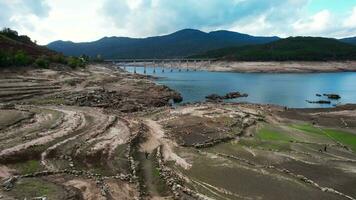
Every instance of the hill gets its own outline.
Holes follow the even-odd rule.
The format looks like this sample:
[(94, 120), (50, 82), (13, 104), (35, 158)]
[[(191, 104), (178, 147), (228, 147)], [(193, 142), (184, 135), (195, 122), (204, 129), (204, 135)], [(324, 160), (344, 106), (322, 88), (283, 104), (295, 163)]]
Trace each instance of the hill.
[(197, 30), (189, 29), (185, 29), (168, 35), (154, 37), (142, 38), (141, 39), (124, 37), (105, 37), (97, 41), (80, 43), (75, 43), (68, 41), (58, 41), (48, 44), (47, 47), (56, 51), (64, 53), (66, 55), (71, 55), (78, 56), (83, 54), (91, 56), (95, 56), (99, 54), (104, 58), (171, 58), (184, 57), (201, 53), (211, 50), (221, 48), (232, 46), (238, 46), (252, 44), (263, 44), (278, 40), (278, 37), (257, 37), (245, 34), (227, 31), (216, 31), (207, 33)]
[(31, 40), (28, 36), (22, 35), (18, 35), (18, 33), (17, 32), (10, 29), (5, 29), (1, 31), (0, 32), (0, 49), (1, 51), (10, 53), (10, 52), (14, 53), (20, 51), (24, 52), (28, 55), (36, 58), (43, 55), (47, 55), (49, 56), (55, 54), (55, 52), (51, 50), (46, 47), (40, 46), (33, 42)]
[(76, 58), (78, 57), (66, 57), (61, 54), (47, 48), (47, 47), (38, 45), (34, 42), (26, 35), (19, 35), (16, 31), (6, 28), (0, 31), (0, 67), (25, 66), (34, 66), (39, 67), (46, 68), (50, 66), (50, 64), (57, 64), (67, 65), (73, 68), (78, 67), (83, 67), (87, 59), (86, 57)]
[(356, 45), (356, 37), (349, 37), (351, 38), (346, 38), (340, 39), (340, 41), (351, 44)]
[(221, 49), (210, 51), (206, 53), (194, 56), (192, 57), (201, 57), (218, 58), (226, 60), (256, 61), (321, 61), (334, 60), (332, 61), (341, 60), (356, 60), (356, 47), (352, 45), (344, 43), (334, 39), (315, 37), (292, 37), (283, 39), (266, 44), (258, 45), (252, 45), (240, 47), (223, 48)]

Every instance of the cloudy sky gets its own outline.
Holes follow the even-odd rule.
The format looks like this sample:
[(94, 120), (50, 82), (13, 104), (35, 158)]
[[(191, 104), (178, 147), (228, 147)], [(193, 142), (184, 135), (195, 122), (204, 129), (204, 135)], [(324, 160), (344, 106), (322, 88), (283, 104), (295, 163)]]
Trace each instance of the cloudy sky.
[(86, 41), (93, 41), (105, 36), (118, 36), (143, 37), (166, 34), (185, 28), (193, 28), (205, 31), (211, 31), (221, 29), (229, 30), (256, 35), (275, 35), (283, 37), (301, 35), (333, 37), (341, 37), (356, 36), (356, 0), (0, 0), (0, 27), (9, 27), (17, 30), (22, 34), (26, 34), (43, 45), (55, 40), (69, 40), (77, 42)]

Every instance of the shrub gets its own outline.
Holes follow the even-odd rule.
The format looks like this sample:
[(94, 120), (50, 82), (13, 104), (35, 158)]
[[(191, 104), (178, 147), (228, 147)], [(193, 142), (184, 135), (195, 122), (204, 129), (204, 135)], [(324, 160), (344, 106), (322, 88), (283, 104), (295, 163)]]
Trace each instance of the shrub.
[(12, 65), (11, 64), (12, 59), (8, 52), (2, 51), (0, 49), (0, 67), (4, 67)]
[(61, 54), (57, 54), (50, 56), (50, 58), (49, 58), (51, 62), (65, 64), (67, 64), (67, 61), (65, 57)]
[(85, 65), (85, 60), (82, 58), (73, 57), (69, 57), (67, 60), (67, 64), (72, 68), (80, 67), (84, 67)]
[(25, 53), (26, 52), (21, 51), (17, 51), (13, 57), (13, 64), (17, 66), (24, 66), (28, 65), (32, 63), (32, 58)]
[(36, 66), (40, 67), (41, 68), (48, 68), (50, 63), (49, 62), (47, 58), (45, 57), (39, 57), (41, 58), (37, 58), (35, 62)]

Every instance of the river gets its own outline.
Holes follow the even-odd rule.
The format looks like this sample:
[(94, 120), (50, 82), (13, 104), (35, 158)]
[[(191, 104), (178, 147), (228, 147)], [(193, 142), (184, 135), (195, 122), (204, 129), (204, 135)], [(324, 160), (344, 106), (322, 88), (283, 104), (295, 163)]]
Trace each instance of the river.
[[(298, 74), (241, 73), (225, 72), (191, 71), (174, 69), (172, 73), (167, 67), (162, 73), (162, 68), (155, 67), (155, 74), (153, 68), (147, 68), (146, 75), (152, 75), (160, 78), (155, 81), (159, 84), (163, 84), (181, 93), (183, 97), (183, 103), (190, 102), (205, 101), (205, 96), (213, 93), (223, 95), (229, 92), (237, 91), (250, 95), (246, 98), (242, 98), (230, 100), (236, 102), (247, 102), (263, 104), (273, 104), (285, 106), (292, 108), (308, 108), (331, 107), (339, 104), (356, 103), (356, 73), (352, 72), (336, 73), (320, 73)], [(316, 101), (321, 100), (327, 100), (327, 97), (319, 97), (315, 95), (325, 93), (334, 93), (339, 94), (342, 98), (329, 104), (309, 104), (306, 100)], [(136, 68), (137, 73), (144, 74), (144, 69), (140, 67)], [(126, 66), (126, 70), (133, 73), (135, 68)]]

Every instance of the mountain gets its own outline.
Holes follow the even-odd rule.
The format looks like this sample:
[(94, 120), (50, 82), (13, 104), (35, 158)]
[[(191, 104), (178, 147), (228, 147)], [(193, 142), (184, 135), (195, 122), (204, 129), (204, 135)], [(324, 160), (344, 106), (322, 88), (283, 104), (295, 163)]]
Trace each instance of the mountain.
[(356, 37), (349, 37), (351, 38), (346, 38), (340, 39), (340, 41), (351, 44), (356, 45)]
[(206, 53), (194, 56), (192, 57), (201, 57), (218, 58), (228, 60), (257, 61), (287, 61), (291, 60), (312, 61), (341, 60), (356, 60), (356, 46), (345, 43), (334, 39), (315, 37), (292, 37), (283, 39), (266, 44), (258, 45), (252, 45), (218, 49), (218, 50), (209, 51)]
[(211, 50), (221, 48), (232, 46), (238, 46), (252, 44), (263, 44), (278, 40), (278, 37), (257, 37), (245, 34), (227, 31), (216, 31), (208, 33), (192, 29), (185, 29), (168, 35), (144, 38), (112, 37), (105, 37), (99, 40), (93, 42), (75, 43), (68, 41), (56, 41), (47, 45), (47, 47), (56, 51), (64, 53), (66, 55), (72, 55), (77, 56), (84, 54), (91, 56), (95, 56), (99, 54), (104, 58), (171, 58), (184, 57), (201, 53)]

